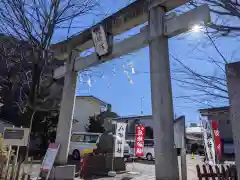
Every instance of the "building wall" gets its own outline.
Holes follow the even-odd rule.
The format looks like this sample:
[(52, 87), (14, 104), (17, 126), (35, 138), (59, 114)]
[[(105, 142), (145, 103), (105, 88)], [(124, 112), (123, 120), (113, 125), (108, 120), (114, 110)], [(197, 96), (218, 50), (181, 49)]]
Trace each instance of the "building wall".
[(208, 120), (210, 120), (218, 122), (219, 126), (219, 130), (221, 139), (225, 140), (226, 141), (232, 141), (233, 137), (232, 132), (232, 126), (230, 118), (229, 113), (219, 113), (215, 115), (210, 115), (208, 116)]
[(86, 131), (85, 128), (89, 123), (89, 117), (92, 116), (99, 114), (101, 110), (101, 104), (96, 101), (89, 98), (76, 98), (74, 112), (73, 119), (75, 119), (79, 122), (73, 124), (72, 130), (73, 132), (75, 131), (84, 132)]
[(222, 144), (222, 150), (223, 154), (234, 154), (233, 134), (232, 131), (232, 124), (230, 116), (229, 111), (225, 111), (221, 112), (209, 113), (206, 115), (209, 121), (214, 121), (218, 122), (219, 127), (219, 131)]
[[(149, 127), (153, 129), (152, 130), (154, 129), (154, 122), (152, 118), (152, 116), (139, 116), (141, 117), (136, 116), (135, 118), (131, 117), (127, 118), (125, 117), (121, 119), (122, 118), (118, 118), (118, 121), (123, 121), (127, 123), (126, 138), (127, 139), (134, 139), (135, 137), (135, 127), (137, 124), (141, 124), (145, 126), (145, 127)], [(183, 135), (185, 132), (185, 127), (184, 116), (181, 117), (175, 122), (174, 127), (174, 134), (175, 144), (177, 148), (181, 147), (183, 144), (182, 139), (183, 141)]]
[(119, 118), (118, 120), (120, 121), (122, 120), (127, 123), (127, 130), (126, 128), (127, 134), (129, 134), (130, 136), (133, 135), (135, 136), (135, 127), (137, 124), (141, 124), (145, 126), (145, 127), (149, 126), (149, 127), (153, 128), (153, 124), (152, 117), (148, 116), (144, 116), (140, 117), (136, 116), (137, 117), (132, 118), (134, 117), (128, 117), (130, 118), (124, 117), (124, 119)]

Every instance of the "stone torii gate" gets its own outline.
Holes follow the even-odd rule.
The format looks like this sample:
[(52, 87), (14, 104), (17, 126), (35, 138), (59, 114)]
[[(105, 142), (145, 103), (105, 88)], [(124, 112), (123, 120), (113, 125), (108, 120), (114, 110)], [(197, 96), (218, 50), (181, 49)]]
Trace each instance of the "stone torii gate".
[[(168, 44), (168, 39), (186, 31), (194, 25), (202, 22), (206, 23), (210, 22), (210, 12), (208, 6), (204, 5), (180, 15), (171, 14), (166, 16), (166, 12), (170, 11), (188, 2), (188, 0), (136, 0), (135, 2), (102, 21), (95, 26), (84, 31), (82, 33), (67, 40), (51, 46), (57, 58), (63, 60), (68, 59), (65, 65), (54, 70), (54, 78), (59, 78), (64, 77), (64, 85), (57, 132), (56, 142), (61, 145), (57, 160), (58, 164), (65, 164), (67, 161), (72, 124), (77, 78), (77, 72), (124, 55), (149, 45), (150, 53), (150, 67), (152, 106), (152, 110), (154, 123), (155, 149), (155, 159), (156, 179), (175, 180), (179, 179), (177, 159), (177, 155), (174, 149), (173, 110), (172, 95), (170, 75)], [(148, 21), (148, 25), (142, 28), (139, 33), (128, 38), (118, 43), (112, 44), (112, 38)], [(103, 38), (102, 42), (96, 41), (91, 37), (95, 35), (92, 30), (96, 28), (98, 29)], [(95, 46), (95, 52), (85, 57), (78, 56), (80, 53)]]

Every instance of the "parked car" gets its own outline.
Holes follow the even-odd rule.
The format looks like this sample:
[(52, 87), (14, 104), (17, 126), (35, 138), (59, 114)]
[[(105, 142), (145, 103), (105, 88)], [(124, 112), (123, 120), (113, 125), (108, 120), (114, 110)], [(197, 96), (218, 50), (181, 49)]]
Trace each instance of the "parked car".
[[(146, 159), (149, 161), (151, 161), (155, 158), (154, 147), (154, 140), (152, 139), (145, 139), (144, 142), (144, 157), (141, 158)], [(126, 142), (128, 143), (134, 156), (135, 156), (135, 140), (127, 140)]]
[(91, 150), (96, 148), (97, 147), (96, 145), (97, 141), (99, 138), (101, 134), (100, 133), (96, 133), (80, 132), (73, 132), (71, 138), (69, 151), (69, 155), (72, 155), (73, 159), (77, 160), (81, 158), (82, 157), (82, 153), (87, 150)]
[(144, 142), (144, 152), (145, 158), (149, 161), (151, 161), (155, 159), (154, 144), (154, 140), (152, 139), (145, 139)]

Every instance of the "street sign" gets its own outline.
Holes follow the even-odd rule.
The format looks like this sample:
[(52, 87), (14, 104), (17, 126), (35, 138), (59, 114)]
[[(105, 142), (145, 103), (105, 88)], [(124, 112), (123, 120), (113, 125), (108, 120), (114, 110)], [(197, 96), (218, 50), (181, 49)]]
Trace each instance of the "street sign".
[(135, 147), (135, 156), (138, 157), (143, 157), (144, 155), (144, 142), (145, 130), (144, 126), (140, 125), (136, 126), (136, 132)]
[(124, 156), (124, 152), (125, 138), (126, 127), (127, 125), (126, 123), (118, 122), (117, 123), (116, 130), (114, 151), (114, 157), (122, 157)]
[(27, 146), (28, 142), (29, 129), (27, 128), (20, 128), (10, 127), (6, 127), (4, 128), (3, 139), (3, 143), (7, 145), (16, 146)]

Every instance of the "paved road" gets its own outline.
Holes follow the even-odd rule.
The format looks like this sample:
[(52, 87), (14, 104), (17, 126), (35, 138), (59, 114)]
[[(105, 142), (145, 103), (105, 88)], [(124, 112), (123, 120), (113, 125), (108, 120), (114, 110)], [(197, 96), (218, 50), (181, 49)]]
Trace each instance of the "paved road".
[[(142, 161), (142, 162), (127, 163), (127, 170), (131, 172), (124, 174), (120, 174), (113, 178), (109, 177), (110, 178), (103, 177), (105, 178), (98, 178), (98, 180), (129, 180), (127, 179), (136, 180), (155, 180), (155, 171), (154, 164), (155, 163), (151, 162)], [(187, 166), (188, 180), (198, 180), (197, 176), (196, 175), (196, 165), (198, 164), (202, 164), (202, 157), (196, 156), (195, 159), (191, 159), (191, 156), (188, 155), (187, 158)], [(180, 156), (179, 158), (179, 167), (180, 165)], [(76, 178), (76, 180), (81, 180), (78, 178)]]
[[(129, 173), (122, 174), (118, 174), (117, 176), (113, 178), (112, 177), (96, 178), (99, 180), (129, 180), (127, 179), (136, 180), (155, 180), (155, 173), (154, 162), (142, 161), (137, 161), (139, 162), (127, 163), (127, 171), (128, 169)], [(196, 176), (196, 165), (198, 164), (203, 164), (202, 157), (198, 156), (195, 157), (195, 159), (191, 159), (191, 157), (189, 154), (187, 157), (187, 166), (188, 180), (198, 180), (198, 178)], [(32, 177), (36, 177), (37, 176), (39, 172), (40, 166), (39, 164), (34, 164), (32, 170)], [(180, 166), (180, 156), (179, 158), (179, 168)], [(80, 178), (76, 178), (75, 180), (80, 180)], [(74, 162), (70, 163), (73, 164)]]

